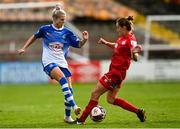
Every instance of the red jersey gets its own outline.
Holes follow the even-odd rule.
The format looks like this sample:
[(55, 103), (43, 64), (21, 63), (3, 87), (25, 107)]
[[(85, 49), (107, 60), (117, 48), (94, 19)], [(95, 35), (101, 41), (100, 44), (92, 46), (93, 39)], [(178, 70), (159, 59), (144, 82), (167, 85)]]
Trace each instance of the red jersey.
[(126, 69), (127, 71), (129, 67), (131, 62), (131, 49), (135, 47), (137, 44), (137, 42), (135, 36), (132, 34), (127, 34), (129, 35), (119, 37), (116, 44), (115, 45), (114, 52), (111, 60), (110, 69), (109, 67), (109, 72), (105, 74), (100, 78), (99, 82), (107, 89), (112, 91), (117, 88), (120, 88), (122, 81), (125, 79), (126, 75)]
[(135, 38), (134, 34), (130, 34), (123, 36), (119, 37), (117, 41), (116, 42), (113, 55), (111, 60), (110, 69), (109, 69), (110, 71), (114, 69), (122, 71), (127, 70), (128, 70), (129, 67), (131, 62), (131, 49), (134, 48), (137, 44), (136, 38)]

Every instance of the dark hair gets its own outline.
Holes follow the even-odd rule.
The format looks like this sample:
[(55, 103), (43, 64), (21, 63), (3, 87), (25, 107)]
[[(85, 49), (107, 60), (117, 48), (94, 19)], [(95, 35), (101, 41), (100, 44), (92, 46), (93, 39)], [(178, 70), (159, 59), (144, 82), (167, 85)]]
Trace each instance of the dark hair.
[(133, 25), (132, 20), (133, 22), (133, 16), (129, 16), (126, 18), (121, 18), (117, 19), (116, 23), (120, 26), (122, 26), (120, 27), (126, 26), (127, 30), (129, 31), (133, 30)]

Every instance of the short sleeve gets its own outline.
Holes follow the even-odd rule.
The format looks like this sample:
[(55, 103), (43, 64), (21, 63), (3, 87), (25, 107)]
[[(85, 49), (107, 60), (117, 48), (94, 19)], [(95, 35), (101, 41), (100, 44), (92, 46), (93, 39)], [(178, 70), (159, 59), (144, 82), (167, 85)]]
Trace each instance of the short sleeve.
[(79, 48), (79, 44), (80, 40), (79, 37), (78, 37), (74, 34), (71, 32), (68, 36), (70, 44), (70, 46), (77, 48)]
[(137, 41), (133, 40), (130, 40), (130, 41), (132, 48), (135, 48), (137, 45)]
[(40, 27), (38, 31), (34, 34), (35, 38), (42, 38), (43, 36), (43, 27)]

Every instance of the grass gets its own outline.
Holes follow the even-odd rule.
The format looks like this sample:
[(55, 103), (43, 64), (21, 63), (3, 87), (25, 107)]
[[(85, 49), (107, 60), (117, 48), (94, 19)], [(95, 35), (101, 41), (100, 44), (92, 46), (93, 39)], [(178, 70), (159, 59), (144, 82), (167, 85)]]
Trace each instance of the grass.
[[(59, 87), (60, 86), (49, 84), (23, 84), (25, 85), (19, 84), (0, 84), (0, 128), (61, 128), (179, 128), (180, 126), (180, 83), (178, 82), (126, 82), (122, 88), (119, 93), (119, 97), (121, 97), (136, 105), (136, 106), (145, 108), (148, 114), (148, 120), (144, 123), (139, 122), (135, 114), (131, 113), (120, 108), (112, 105), (107, 104), (104, 94), (100, 100), (100, 104), (107, 110), (107, 114), (105, 120), (99, 123), (95, 123), (88, 118), (85, 125), (69, 125), (63, 122), (64, 113), (63, 96)], [(93, 88), (95, 84), (74, 84), (75, 99), (78, 105), (84, 108), (88, 101), (90, 96), (90, 92)], [(72, 116), (75, 118), (74, 113)]]

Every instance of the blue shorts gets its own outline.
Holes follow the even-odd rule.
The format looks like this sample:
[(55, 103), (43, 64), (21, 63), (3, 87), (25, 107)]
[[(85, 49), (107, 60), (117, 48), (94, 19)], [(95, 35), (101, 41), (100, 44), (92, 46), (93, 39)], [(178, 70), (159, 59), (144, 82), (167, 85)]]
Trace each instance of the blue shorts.
[(55, 63), (51, 63), (46, 66), (44, 68), (45, 73), (51, 77), (52, 78), (50, 74), (50, 72), (51, 72), (53, 68), (57, 67), (61, 68), (60, 69), (63, 73), (65, 76), (65, 77), (69, 77), (72, 76), (71, 72), (66, 68), (59, 67), (58, 65), (58, 64)]

